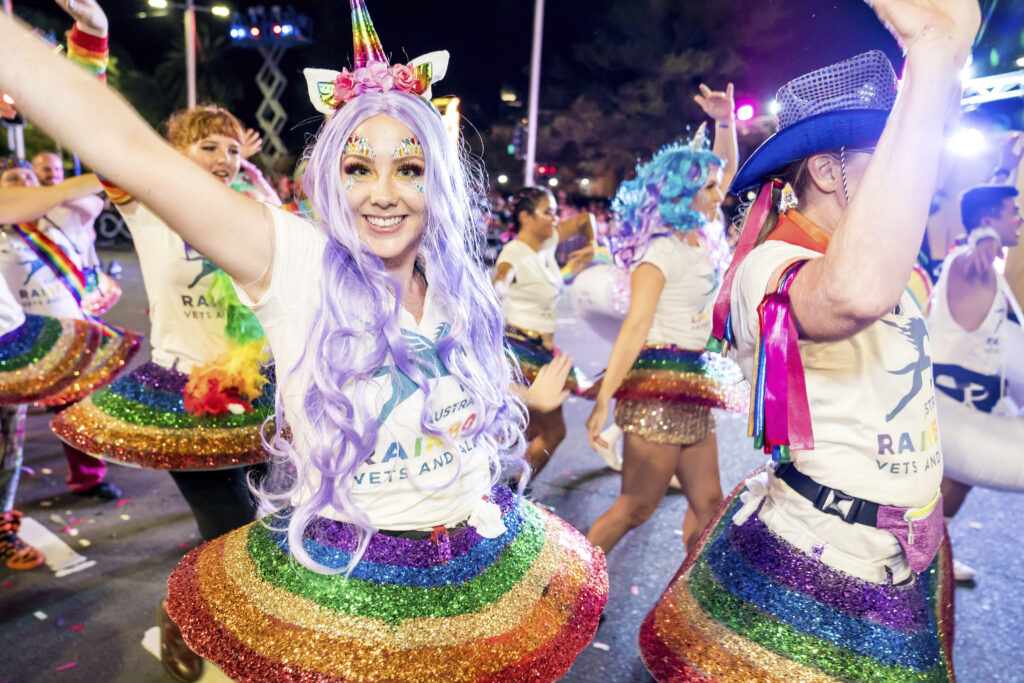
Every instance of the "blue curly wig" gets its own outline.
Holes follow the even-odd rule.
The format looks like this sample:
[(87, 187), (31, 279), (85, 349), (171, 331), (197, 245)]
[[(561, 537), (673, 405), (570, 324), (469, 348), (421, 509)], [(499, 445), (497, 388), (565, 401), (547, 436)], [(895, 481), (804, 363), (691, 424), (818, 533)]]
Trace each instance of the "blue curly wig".
[(689, 141), (678, 141), (664, 146), (647, 162), (636, 166), (636, 177), (621, 184), (612, 203), (612, 209), (618, 218), (617, 224), (611, 228), (603, 240), (608, 248), (616, 265), (627, 269), (642, 259), (652, 238), (670, 234), (675, 231), (686, 232), (700, 228), (705, 222), (704, 215), (690, 207), (692, 199), (707, 181), (710, 167), (724, 167), (724, 162), (708, 150), (706, 138), (702, 144), (698, 143), (695, 150)]

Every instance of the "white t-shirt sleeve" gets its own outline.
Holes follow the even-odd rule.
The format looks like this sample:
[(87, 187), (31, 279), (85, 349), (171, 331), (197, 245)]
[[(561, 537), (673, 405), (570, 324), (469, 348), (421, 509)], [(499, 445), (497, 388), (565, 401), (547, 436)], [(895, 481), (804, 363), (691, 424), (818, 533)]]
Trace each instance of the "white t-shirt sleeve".
[(315, 283), (315, 274), (319, 273), (327, 238), (312, 222), (275, 207), (265, 206), (274, 222), (275, 238), (275, 250), (272, 271), (268, 288), (258, 301), (252, 301), (235, 281), (234, 285), (241, 302), (254, 310), (264, 326), (277, 324), (287, 316), (289, 306), (295, 306), (297, 296), (308, 298)]
[(655, 238), (651, 241), (640, 263), (648, 263), (658, 268), (667, 280), (674, 279), (677, 275), (676, 271), (680, 268), (679, 253), (668, 240), (675, 240), (672, 236)]
[(757, 309), (764, 298), (769, 282), (776, 270), (783, 266), (802, 260), (820, 257), (819, 253), (783, 242), (774, 240), (764, 243), (751, 251), (737, 270), (734, 279), (730, 300), (733, 332), (738, 347), (750, 348), (759, 337), (759, 318)]
[(525, 245), (516, 240), (512, 240), (503, 247), (496, 261), (495, 268), (505, 263), (510, 264), (514, 270), (526, 254), (524, 252)]

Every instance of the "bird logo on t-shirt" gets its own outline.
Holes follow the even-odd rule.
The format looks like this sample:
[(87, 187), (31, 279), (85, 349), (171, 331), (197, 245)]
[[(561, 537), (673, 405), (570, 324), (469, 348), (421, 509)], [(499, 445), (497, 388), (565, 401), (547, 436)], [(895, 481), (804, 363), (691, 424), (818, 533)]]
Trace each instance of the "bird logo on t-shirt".
[(907, 394), (900, 399), (894, 409), (887, 414), (886, 421), (888, 422), (895, 418), (918, 394), (924, 388), (923, 383), (924, 372), (932, 367), (931, 359), (926, 350), (925, 344), (928, 334), (924, 319), (919, 317), (912, 317), (904, 326), (884, 319), (879, 321), (888, 326), (898, 329), (901, 335), (914, 346), (918, 356), (916, 360), (897, 370), (886, 371), (893, 375), (904, 375), (912, 373), (911, 386)]
[[(418, 368), (425, 378), (430, 379), (446, 376), (450, 374), (440, 358), (437, 348), (438, 343), (448, 334), (451, 326), (447, 323), (440, 323), (436, 328), (433, 340), (405, 329), (402, 330), (402, 335), (406, 342), (409, 352), (409, 360)], [(383, 424), (395, 408), (415, 393), (419, 388), (413, 379), (394, 364), (381, 367), (373, 376), (379, 377), (389, 373), (391, 377), (392, 391), (391, 397), (381, 409), (379, 423)]]

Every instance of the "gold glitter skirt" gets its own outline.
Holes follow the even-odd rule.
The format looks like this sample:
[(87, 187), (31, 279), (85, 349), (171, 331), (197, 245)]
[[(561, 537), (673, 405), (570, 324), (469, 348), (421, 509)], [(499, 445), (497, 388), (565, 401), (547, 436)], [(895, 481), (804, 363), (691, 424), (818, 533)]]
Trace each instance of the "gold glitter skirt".
[[(181, 629), (188, 647), (215, 662), (232, 679), (241, 681), (476, 682), (557, 681), (594, 636), (609, 591), (604, 554), (561, 519), (524, 501), (516, 501), (508, 489), (499, 488), (491, 498), (501, 507), (506, 533), (494, 539), (481, 538), (472, 527), (452, 528), (423, 541), (375, 534), (352, 575), (315, 573), (298, 564), (288, 553), (286, 532), (270, 530), (258, 522), (235, 530), (188, 553), (169, 579), (168, 612)], [(317, 517), (306, 531), (304, 546), (314, 560), (333, 569), (345, 568), (359, 541), (352, 525)], [(283, 523), (268, 517), (265, 522), (280, 527)]]
[(51, 429), (59, 438), (83, 452), (121, 464), (157, 469), (178, 470), (223, 469), (262, 462), (267, 459), (261, 440), (262, 423), (274, 412), (274, 384), (268, 381), (261, 397), (252, 402), (252, 409), (239, 414), (211, 415), (191, 415), (184, 408), (184, 391), (189, 377), (183, 373), (149, 362), (122, 376), (109, 385), (55, 415), (51, 421)]
[(10, 405), (35, 402), (60, 393), (79, 378), (92, 361), (103, 340), (102, 329), (96, 324), (82, 320), (64, 319), (26, 314), (24, 324), (0, 338), (0, 404)]
[(831, 568), (813, 556), (804, 553), (770, 531), (754, 512), (741, 524), (734, 523), (745, 481), (727, 498), (674, 579), (642, 624), (638, 642), (644, 663), (656, 681), (709, 680), (740, 683), (750, 681), (953, 681), (952, 648), (953, 626), (952, 568), (947, 536), (930, 568), (899, 585), (870, 583)]
[(652, 443), (686, 445), (697, 443), (715, 431), (715, 421), (708, 407), (686, 403), (671, 402), (655, 399), (639, 400), (619, 399), (615, 406), (615, 423), (625, 432), (637, 435)]

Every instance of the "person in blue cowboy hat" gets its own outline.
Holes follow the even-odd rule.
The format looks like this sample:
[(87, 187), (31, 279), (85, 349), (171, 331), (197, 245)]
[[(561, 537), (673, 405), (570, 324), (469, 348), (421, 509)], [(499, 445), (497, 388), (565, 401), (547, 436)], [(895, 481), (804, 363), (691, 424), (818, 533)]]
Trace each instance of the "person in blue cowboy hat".
[(759, 186), (716, 307), (713, 346), (730, 341), (752, 386), (750, 433), (772, 460), (733, 491), (641, 628), (640, 645), (645, 664), (657, 680), (952, 680), (951, 570), (939, 492), (942, 470), (929, 343), (923, 315), (905, 290), (922, 238), (937, 174), (943, 127), (959, 104), (959, 76), (981, 19), (976, 0), (875, 0), (873, 8), (907, 52), (902, 88), (881, 52), (864, 53), (792, 80), (779, 91), (779, 130), (748, 159), (732, 185), (735, 192)]

